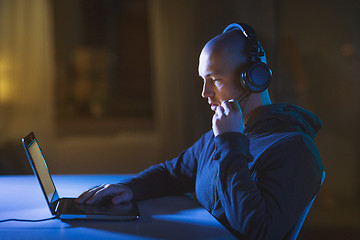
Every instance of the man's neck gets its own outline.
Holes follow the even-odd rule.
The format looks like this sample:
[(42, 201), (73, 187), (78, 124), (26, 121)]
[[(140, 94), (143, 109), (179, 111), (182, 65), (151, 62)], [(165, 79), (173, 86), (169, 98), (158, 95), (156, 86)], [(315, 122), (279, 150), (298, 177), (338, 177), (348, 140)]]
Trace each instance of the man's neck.
[(243, 116), (243, 124), (245, 125), (251, 115), (252, 112), (257, 108), (262, 106), (271, 104), (272, 103), (268, 93), (267, 91), (259, 94), (251, 93), (244, 101), (240, 103), (240, 106), (242, 110)]

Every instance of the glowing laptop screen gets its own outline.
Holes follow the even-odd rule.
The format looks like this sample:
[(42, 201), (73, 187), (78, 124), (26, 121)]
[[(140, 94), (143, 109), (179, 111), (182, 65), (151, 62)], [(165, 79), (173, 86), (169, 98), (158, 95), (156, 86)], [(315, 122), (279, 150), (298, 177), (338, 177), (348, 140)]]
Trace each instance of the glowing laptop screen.
[(55, 187), (52, 180), (48, 169), (45, 160), (37, 142), (35, 138), (29, 145), (28, 148), (27, 146), (30, 155), (33, 162), (33, 166), (35, 169), (44, 191), (49, 204), (49, 206), (56, 191)]

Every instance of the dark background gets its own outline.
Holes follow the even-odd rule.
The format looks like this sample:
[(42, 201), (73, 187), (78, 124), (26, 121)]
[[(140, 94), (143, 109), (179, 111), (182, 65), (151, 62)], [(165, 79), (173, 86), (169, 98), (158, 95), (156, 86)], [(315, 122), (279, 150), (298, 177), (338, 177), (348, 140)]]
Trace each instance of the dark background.
[[(47, 91), (47, 107), (42, 110), (46, 124), (32, 124), (28, 131), (35, 130), (48, 162), (50, 170), (56, 174), (90, 174), (135, 173), (151, 165), (173, 157), (190, 145), (211, 127), (211, 112), (207, 103), (200, 95), (202, 82), (197, 73), (198, 56), (204, 44), (232, 22), (244, 22), (254, 26), (268, 57), (268, 65), (272, 68), (274, 75), (270, 91), (273, 102), (289, 102), (304, 107), (318, 115), (323, 120), (323, 127), (317, 136), (316, 141), (326, 169), (326, 179), (301, 233), (299, 239), (354, 239), (359, 235), (360, 161), (360, 107), (360, 30), (360, 2), (353, 0), (337, 1), (333, 0), (303, 1), (269, 0), (247, 1), (231, 0), (227, 1), (123, 0), (116, 1), (76, 0), (46, 1), (45, 7), (48, 17), (53, 65), (53, 77), (46, 80), (52, 83), (48, 86), (32, 86)], [(19, 133), (4, 126), (0, 146), (0, 174), (32, 174), (19, 141), (27, 132)], [(15, 106), (1, 102), (2, 127), (18, 116), (13, 114)], [(12, 5), (11, 1), (1, 0), (0, 4)], [(22, 128), (22, 124), (17, 121), (16, 129)], [(33, 7), (32, 1), (28, 1), (28, 7)]]

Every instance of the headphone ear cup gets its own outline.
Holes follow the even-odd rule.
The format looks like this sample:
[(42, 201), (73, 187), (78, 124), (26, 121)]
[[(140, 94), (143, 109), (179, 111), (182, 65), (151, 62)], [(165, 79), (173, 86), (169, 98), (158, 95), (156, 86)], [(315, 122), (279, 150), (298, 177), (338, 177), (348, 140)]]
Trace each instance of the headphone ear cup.
[(270, 84), (270, 83), (272, 76), (272, 72), (269, 67), (265, 64), (261, 62), (257, 62), (257, 63), (252, 64), (248, 70), (242, 73), (241, 78), (241, 83), (244, 88), (249, 91), (254, 93), (258, 93), (262, 92), (266, 90)]

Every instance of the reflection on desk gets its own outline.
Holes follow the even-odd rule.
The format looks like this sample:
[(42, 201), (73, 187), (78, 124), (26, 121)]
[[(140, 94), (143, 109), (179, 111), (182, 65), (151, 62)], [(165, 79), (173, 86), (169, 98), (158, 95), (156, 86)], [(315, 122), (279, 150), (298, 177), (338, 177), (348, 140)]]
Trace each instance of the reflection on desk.
[[(193, 199), (185, 196), (171, 196), (141, 201), (139, 207), (141, 215), (140, 219), (131, 221), (108, 221), (86, 220), (61, 221), (56, 219), (43, 222), (32, 223), (28, 222), (10, 222), (0, 223), (0, 239), (77, 239), (81, 238), (92, 239), (237, 239), (228, 231), (212, 216)], [(0, 220), (12, 218), (25, 219), (39, 219), (51, 217), (50, 213), (39, 185), (35, 176), (0, 176)], [(105, 183), (116, 183), (131, 175), (55, 175), (54, 182), (61, 197), (75, 197), (90, 187)]]

